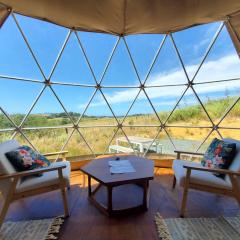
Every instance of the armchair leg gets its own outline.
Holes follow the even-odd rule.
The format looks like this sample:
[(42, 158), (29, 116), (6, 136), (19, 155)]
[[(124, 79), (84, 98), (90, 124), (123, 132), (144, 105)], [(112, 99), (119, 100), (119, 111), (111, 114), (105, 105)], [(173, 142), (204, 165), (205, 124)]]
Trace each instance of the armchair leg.
[(66, 190), (65, 185), (65, 181), (63, 175), (62, 169), (59, 169), (58, 171), (59, 179), (59, 183), (61, 191), (62, 197), (64, 208), (64, 215), (65, 217), (69, 217), (68, 203), (67, 198)]
[(172, 186), (173, 190), (175, 188), (176, 184), (176, 178), (174, 174), (174, 176)]
[(7, 199), (4, 200), (4, 203), (1, 211), (0, 218), (0, 229), (3, 223), (8, 210), (11, 202), (11, 200), (7, 198)]
[(4, 198), (4, 203), (1, 210), (0, 217), (0, 229), (2, 225), (6, 216), (8, 210), (11, 202), (12, 202), (14, 191), (15, 193), (16, 186), (18, 181), (18, 177), (15, 177), (13, 181), (10, 186), (9, 191), (5, 199)]
[(187, 171), (184, 185), (184, 189), (182, 202), (181, 207), (180, 217), (184, 217), (184, 215), (186, 207), (187, 199), (189, 184), (191, 172), (191, 169), (187, 169)]

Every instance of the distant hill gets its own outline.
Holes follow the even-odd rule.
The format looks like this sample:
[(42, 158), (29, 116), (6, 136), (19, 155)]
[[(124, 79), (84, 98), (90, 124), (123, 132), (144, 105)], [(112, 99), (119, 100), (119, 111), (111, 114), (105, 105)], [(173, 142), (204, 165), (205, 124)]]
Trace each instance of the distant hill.
[[(31, 127), (36, 126), (34, 127), (43, 126), (53, 126), (70, 124), (71, 122), (64, 111), (61, 113), (54, 113), (32, 114), (29, 115), (26, 121), (25, 126)], [(207, 117), (201, 106), (202, 105), (194, 105), (175, 109), (174, 113), (170, 116), (169, 122), (187, 121), (191, 119), (207, 120)], [(237, 98), (235, 97), (228, 97), (224, 99), (210, 100), (204, 104), (204, 105), (208, 112), (210, 116), (214, 116), (216, 118), (220, 118), (229, 106), (231, 106)], [(13, 127), (10, 123), (3, 114), (0, 114), (0, 129), (9, 128)], [(24, 114), (13, 114), (10, 115), (12, 119), (16, 124), (20, 124), (23, 118), (24, 118)], [(234, 108), (231, 111), (231, 117), (240, 117), (240, 104), (236, 104)], [(92, 116), (84, 115), (83, 119), (84, 121), (95, 120), (102, 118), (110, 118), (106, 116)], [(76, 121), (80, 117), (80, 113), (73, 112), (69, 112), (69, 115)], [(160, 119), (165, 119), (169, 115), (169, 111), (166, 111), (159, 113)], [(144, 114), (135, 114), (130, 116), (139, 117), (144, 117)]]

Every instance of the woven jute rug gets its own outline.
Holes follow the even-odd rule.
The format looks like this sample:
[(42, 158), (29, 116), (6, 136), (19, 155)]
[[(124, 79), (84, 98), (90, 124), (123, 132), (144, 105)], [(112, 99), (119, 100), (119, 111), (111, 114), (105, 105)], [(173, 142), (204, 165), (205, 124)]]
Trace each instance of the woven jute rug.
[(57, 239), (56, 235), (59, 231), (61, 226), (64, 222), (63, 217), (59, 217), (46, 219), (24, 221), (8, 222), (3, 223), (3, 224), (0, 231), (0, 239), (3, 240), (46, 240)]
[(163, 219), (158, 212), (155, 217), (156, 226), (157, 226), (158, 235), (160, 240), (240, 240), (240, 215), (235, 217), (229, 217), (207, 218), (175, 218)]

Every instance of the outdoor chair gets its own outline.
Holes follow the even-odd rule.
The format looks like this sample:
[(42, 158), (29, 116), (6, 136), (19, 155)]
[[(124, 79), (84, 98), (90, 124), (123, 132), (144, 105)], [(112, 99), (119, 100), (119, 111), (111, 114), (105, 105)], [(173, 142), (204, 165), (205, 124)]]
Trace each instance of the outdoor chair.
[[(43, 168), (39, 168), (35, 170), (31, 170), (27, 171), (17, 172), (7, 158), (6, 159), (5, 153), (14, 150), (20, 146), (16, 140), (11, 140), (0, 144), (0, 189), (3, 201), (2, 208), (0, 214), (0, 228), (2, 224), (6, 215), (11, 202), (23, 198), (59, 189), (61, 190), (64, 208), (65, 217), (69, 216), (68, 206), (66, 192), (66, 188), (69, 188), (70, 184), (69, 180), (70, 178), (70, 164), (68, 161), (60, 162), (53, 162), (49, 167)], [(66, 151), (62, 152), (58, 152), (47, 154), (45, 156), (66, 154)], [(42, 174), (42, 176), (36, 176), (36, 174)]]
[[(180, 216), (184, 218), (184, 214), (186, 206), (188, 191), (190, 189), (194, 189), (202, 191), (206, 191), (211, 193), (228, 195), (236, 198), (236, 199), (240, 205), (240, 145), (240, 141), (232, 139), (222, 139), (226, 142), (231, 143), (236, 143), (236, 154), (228, 170), (222, 169), (208, 168), (204, 167), (199, 163), (180, 159), (182, 153), (183, 154), (200, 155), (198, 156), (205, 155), (201, 153), (197, 153), (182, 151), (175, 151), (177, 154), (177, 159), (173, 161), (173, 169), (174, 173), (173, 188), (175, 188), (176, 183), (184, 188), (182, 201), (181, 205), (181, 209)], [(214, 173), (225, 174), (225, 178), (221, 178), (214, 175)]]

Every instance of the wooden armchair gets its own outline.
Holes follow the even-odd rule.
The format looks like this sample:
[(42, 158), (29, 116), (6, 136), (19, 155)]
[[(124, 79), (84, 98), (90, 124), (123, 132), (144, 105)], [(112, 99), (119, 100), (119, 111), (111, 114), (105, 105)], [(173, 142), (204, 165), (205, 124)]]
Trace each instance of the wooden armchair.
[[(70, 184), (69, 180), (70, 178), (70, 164), (68, 161), (60, 162), (56, 162), (52, 163), (49, 167), (33, 170), (21, 172), (16, 172), (16, 171), (8, 160), (5, 155), (6, 152), (13, 150), (19, 147), (19, 143), (15, 140), (11, 140), (0, 144), (0, 189), (3, 200), (3, 205), (0, 214), (0, 228), (2, 224), (6, 215), (11, 202), (23, 198), (55, 190), (60, 189), (62, 194), (64, 209), (64, 213), (66, 217), (69, 215), (66, 192), (66, 188), (69, 188)], [(62, 152), (58, 152), (46, 154), (48, 156), (59, 155), (63, 154), (66, 155), (66, 151)], [(38, 177), (34, 176), (34, 175), (42, 173), (44, 175)]]
[[(198, 156), (205, 155), (201, 153), (197, 153), (182, 151), (175, 151), (177, 154), (177, 159), (173, 161), (174, 178), (173, 183), (173, 188), (175, 188), (176, 183), (184, 188), (180, 216), (184, 218), (184, 214), (186, 206), (188, 191), (190, 189), (194, 189), (202, 191), (206, 191), (211, 193), (228, 195), (236, 198), (236, 199), (240, 205), (240, 141), (232, 139), (223, 139), (227, 142), (236, 143), (237, 148), (237, 152), (233, 161), (228, 170), (220, 169), (210, 169), (202, 166), (200, 163), (181, 160), (181, 154), (200, 155)], [(226, 174), (224, 179), (215, 176), (214, 173)]]

